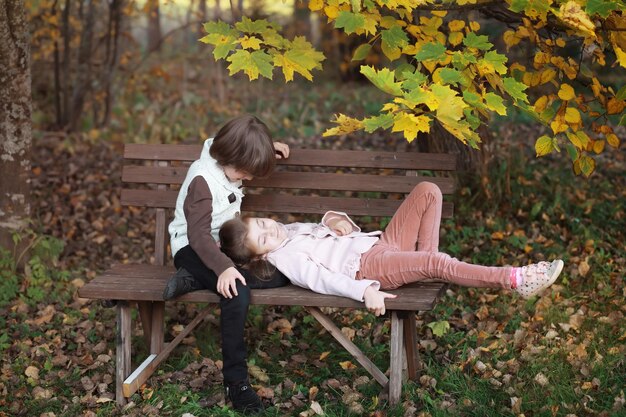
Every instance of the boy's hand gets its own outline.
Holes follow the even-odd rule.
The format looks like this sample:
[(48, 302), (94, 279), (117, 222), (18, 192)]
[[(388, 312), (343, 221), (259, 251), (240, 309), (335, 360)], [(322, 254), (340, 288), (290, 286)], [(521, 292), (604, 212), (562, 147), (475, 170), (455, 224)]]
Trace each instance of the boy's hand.
[(285, 159), (289, 157), (290, 150), (288, 145), (280, 142), (273, 142), (274, 147), (276, 154), (276, 158), (279, 159)]
[(326, 222), (328, 227), (339, 236), (343, 236), (352, 233), (353, 229), (353, 225), (349, 221), (342, 218), (332, 218)]
[(367, 310), (368, 310), (378, 316), (385, 314), (385, 298), (396, 298), (396, 295), (391, 294), (377, 290), (373, 286), (369, 286), (365, 291), (364, 295), (364, 299)]
[(236, 280), (238, 279), (244, 284), (242, 285), (247, 285), (245, 279), (238, 270), (234, 267), (230, 267), (219, 275), (217, 283), (217, 292), (226, 298), (232, 298), (239, 295), (236, 288)]

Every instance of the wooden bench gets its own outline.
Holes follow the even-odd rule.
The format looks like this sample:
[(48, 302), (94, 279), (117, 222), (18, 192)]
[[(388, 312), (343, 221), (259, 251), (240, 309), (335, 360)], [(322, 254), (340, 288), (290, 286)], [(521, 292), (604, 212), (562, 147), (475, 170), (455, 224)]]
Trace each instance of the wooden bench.
[[(172, 302), (210, 303), (171, 342), (165, 343), (163, 288), (175, 269), (166, 265), (169, 253), (167, 227), (172, 217), (178, 191), (190, 163), (199, 157), (202, 145), (133, 145), (125, 145), (121, 200), (124, 205), (155, 208), (156, 219), (154, 264), (128, 264), (114, 266), (79, 289), (79, 297), (117, 301), (116, 374), (116, 400), (121, 406), (143, 384), (172, 351), (219, 303), (218, 296), (206, 290), (191, 292)], [(453, 193), (454, 183), (451, 177), (432, 175), (433, 171), (455, 171), (455, 159), (452, 155), (367, 151), (292, 149), (290, 158), (279, 162), (275, 173), (268, 179), (258, 179), (245, 183), (246, 193), (242, 211), (274, 215), (312, 215), (317, 220), (329, 209), (344, 211), (352, 216), (391, 217), (406, 194), (419, 182), (426, 180), (436, 183), (445, 195)], [(251, 304), (303, 306), (372, 376), (388, 392), (391, 405), (400, 400), (404, 357), (409, 378), (415, 379), (420, 366), (417, 348), (416, 311), (432, 310), (444, 286), (440, 283), (413, 284), (394, 291), (399, 297), (386, 301), (391, 323), (389, 376), (379, 369), (333, 323), (319, 307), (364, 308), (363, 304), (347, 298), (317, 294), (295, 286), (272, 289), (252, 290)], [(133, 372), (131, 366), (131, 308), (137, 305), (144, 335), (151, 354)], [(452, 217), (452, 203), (444, 202), (443, 218)], [(426, 170), (426, 176), (420, 176), (419, 170)], [(283, 222), (293, 218), (282, 217)]]

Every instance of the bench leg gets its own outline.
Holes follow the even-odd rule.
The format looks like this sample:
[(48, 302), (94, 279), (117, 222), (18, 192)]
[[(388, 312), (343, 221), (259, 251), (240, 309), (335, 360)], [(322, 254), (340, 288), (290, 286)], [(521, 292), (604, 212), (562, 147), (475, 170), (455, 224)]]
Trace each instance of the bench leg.
[(152, 302), (152, 314), (150, 352), (152, 354), (158, 354), (163, 350), (164, 346), (164, 318), (165, 302)]
[(148, 347), (151, 354), (157, 354), (163, 350), (164, 342), (164, 312), (165, 302), (159, 302), (141, 301), (137, 303), (142, 323), (144, 339)]
[(153, 303), (149, 301), (138, 301), (137, 304), (142, 326), (144, 341), (149, 349), (151, 345), (152, 323), (152, 311)]
[(392, 406), (397, 404), (400, 400), (402, 385), (403, 351), (403, 323), (397, 311), (391, 311), (391, 328), (390, 351), (390, 365), (389, 388), (389, 401)]
[(126, 399), (123, 392), (123, 382), (130, 373), (131, 367), (131, 313), (128, 301), (118, 301), (117, 308), (117, 319), (116, 350), (116, 400), (118, 405), (122, 406), (126, 404)]
[(409, 312), (407, 316), (403, 318), (404, 328), (404, 345), (407, 359), (408, 377), (411, 380), (415, 381), (421, 368), (421, 363), (417, 343), (417, 330), (415, 312)]

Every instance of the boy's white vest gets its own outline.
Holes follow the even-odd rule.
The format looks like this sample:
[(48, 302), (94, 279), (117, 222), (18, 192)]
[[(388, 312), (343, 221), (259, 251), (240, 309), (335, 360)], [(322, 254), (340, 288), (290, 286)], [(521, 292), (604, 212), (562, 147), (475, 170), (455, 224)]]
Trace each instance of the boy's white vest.
[[(226, 176), (223, 169), (209, 153), (209, 149), (213, 141), (213, 137), (205, 141), (200, 158), (191, 164), (177, 198), (174, 217), (168, 228), (170, 236), (171, 249), (173, 257), (182, 248), (188, 245), (187, 224), (183, 208), (189, 185), (195, 177), (202, 176), (208, 184), (212, 197), (212, 213), (211, 234), (217, 243), (219, 230), (223, 223), (239, 215), (243, 193), (240, 187), (242, 181), (230, 182)], [(232, 194), (235, 198), (234, 203), (228, 200)]]

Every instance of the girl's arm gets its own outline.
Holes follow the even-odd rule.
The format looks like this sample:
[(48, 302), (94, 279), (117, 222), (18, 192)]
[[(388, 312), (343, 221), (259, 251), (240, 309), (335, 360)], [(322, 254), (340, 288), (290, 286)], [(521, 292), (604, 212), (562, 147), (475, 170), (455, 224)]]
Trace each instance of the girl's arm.
[(268, 257), (268, 261), (275, 265), (293, 284), (322, 294), (342, 296), (350, 298), (363, 303), (366, 289), (371, 286), (378, 290), (381, 287), (378, 281), (364, 279), (362, 280), (356, 280), (344, 274), (332, 272), (310, 259), (306, 254), (300, 253), (291, 253), (287, 256), (272, 256)]
[(346, 213), (333, 211), (328, 211), (322, 218), (321, 224), (327, 227), (340, 236), (348, 235), (353, 232), (360, 232), (361, 230), (354, 222)]

